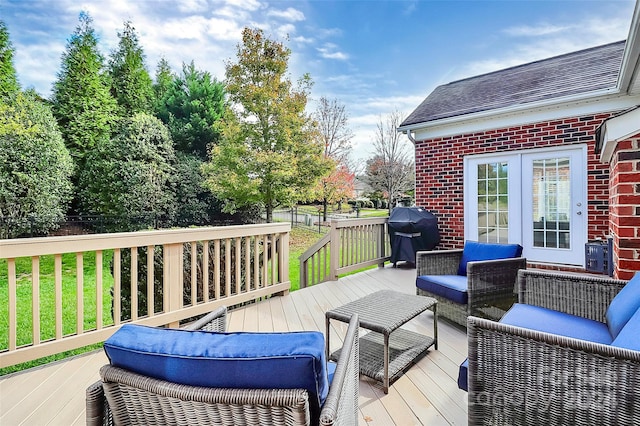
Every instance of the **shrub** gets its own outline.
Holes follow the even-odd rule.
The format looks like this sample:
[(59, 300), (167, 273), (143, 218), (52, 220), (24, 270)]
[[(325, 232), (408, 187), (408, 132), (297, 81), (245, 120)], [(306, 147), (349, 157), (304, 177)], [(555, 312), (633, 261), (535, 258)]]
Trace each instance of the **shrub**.
[(72, 193), (72, 184), (70, 179), (73, 172), (73, 163), (49, 106), (39, 100), (34, 92), (19, 93), (15, 98), (6, 103), (0, 101), (0, 183), (0, 217), (3, 234), (9, 239), (28, 232), (45, 233), (57, 227), (58, 222), (62, 220)]
[(138, 113), (131, 118), (123, 120), (113, 138), (91, 150), (87, 156), (86, 167), (80, 172), (79, 187), (80, 209), (82, 214), (123, 217), (133, 219), (112, 226), (110, 231), (124, 231), (155, 227), (158, 221), (172, 223), (176, 212), (175, 187), (175, 154), (171, 139), (165, 126), (156, 118), (144, 113)]

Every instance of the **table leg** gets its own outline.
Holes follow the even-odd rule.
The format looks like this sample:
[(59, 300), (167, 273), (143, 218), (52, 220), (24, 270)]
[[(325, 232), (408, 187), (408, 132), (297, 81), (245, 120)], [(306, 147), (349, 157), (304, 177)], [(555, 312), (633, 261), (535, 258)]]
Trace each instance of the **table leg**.
[(389, 389), (389, 340), (390, 336), (388, 333), (384, 333), (384, 393), (388, 395)]
[(329, 337), (330, 329), (330, 321), (329, 317), (326, 316), (326, 358), (327, 362), (329, 360), (330, 352), (330, 335)]
[(434, 332), (434, 347), (436, 351), (438, 349), (438, 345), (437, 320), (437, 304), (433, 304), (433, 312)]

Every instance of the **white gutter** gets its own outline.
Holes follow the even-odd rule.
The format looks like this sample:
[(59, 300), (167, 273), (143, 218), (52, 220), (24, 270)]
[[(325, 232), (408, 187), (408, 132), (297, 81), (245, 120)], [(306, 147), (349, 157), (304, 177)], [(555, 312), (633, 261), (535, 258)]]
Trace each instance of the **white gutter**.
[(626, 43), (620, 72), (617, 84), (617, 88), (624, 93), (629, 93), (631, 82), (640, 77), (638, 74), (640, 71), (640, 1), (637, 0), (635, 6), (630, 28)]

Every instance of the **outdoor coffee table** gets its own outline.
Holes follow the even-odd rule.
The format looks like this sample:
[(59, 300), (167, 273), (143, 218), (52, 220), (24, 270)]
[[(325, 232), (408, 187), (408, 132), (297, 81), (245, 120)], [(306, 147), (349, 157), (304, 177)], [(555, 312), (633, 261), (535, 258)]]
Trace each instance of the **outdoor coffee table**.
[[(383, 383), (385, 393), (387, 393), (391, 382), (396, 380), (416, 359), (420, 357), (433, 345), (437, 351), (437, 301), (433, 298), (402, 293), (390, 290), (382, 290), (326, 312), (326, 321), (327, 357), (332, 360), (338, 360), (341, 349), (329, 354), (330, 319), (348, 323), (353, 313), (359, 314), (360, 327), (373, 331), (359, 338), (360, 373)], [(434, 337), (427, 336), (400, 328), (404, 324), (428, 309), (434, 312)]]

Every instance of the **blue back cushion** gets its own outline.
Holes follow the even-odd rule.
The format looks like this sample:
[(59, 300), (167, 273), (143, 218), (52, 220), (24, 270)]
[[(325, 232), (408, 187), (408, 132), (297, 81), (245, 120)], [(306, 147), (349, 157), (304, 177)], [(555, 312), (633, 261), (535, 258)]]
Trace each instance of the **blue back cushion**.
[(629, 320), (640, 307), (640, 273), (636, 273), (632, 279), (627, 283), (611, 302), (606, 312), (606, 318), (610, 333), (615, 340), (622, 329)]
[(625, 325), (611, 344), (613, 346), (639, 351), (640, 351), (640, 309), (638, 309)]
[(467, 240), (465, 243), (460, 264), (458, 270), (458, 275), (466, 276), (467, 272), (467, 262), (474, 261), (491, 260), (520, 257), (522, 253), (522, 247), (518, 244), (485, 243)]
[(181, 384), (196, 386), (230, 388), (270, 388), (288, 389), (301, 388), (308, 390), (312, 412), (323, 404), (329, 389), (324, 348), (324, 336), (319, 332), (257, 333), (220, 333), (159, 328), (128, 324), (123, 326), (104, 343), (106, 353), (112, 365), (155, 378)]

